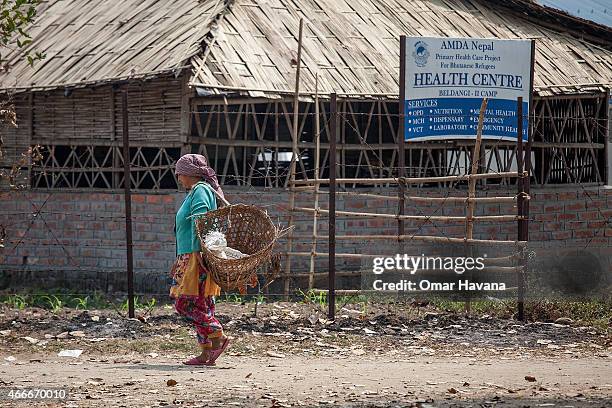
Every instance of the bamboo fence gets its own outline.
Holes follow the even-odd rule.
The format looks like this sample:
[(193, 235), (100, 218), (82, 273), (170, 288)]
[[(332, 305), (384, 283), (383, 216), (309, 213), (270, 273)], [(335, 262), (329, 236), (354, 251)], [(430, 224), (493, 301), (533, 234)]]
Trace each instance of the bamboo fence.
[[(282, 276), (285, 282), (285, 294), (288, 295), (290, 279), (308, 277), (308, 289), (330, 293), (330, 315), (334, 316), (331, 309), (336, 294), (345, 293), (349, 294), (369, 293), (369, 291), (335, 290), (335, 276), (359, 276), (364, 271), (335, 271), (335, 258), (346, 259), (371, 259), (379, 255), (356, 253), (335, 253), (335, 240), (349, 241), (384, 240), (403, 242), (414, 241), (448, 244), (466, 244), (466, 250), (471, 251), (470, 245), (477, 244), (505, 247), (511, 245), (518, 251), (509, 256), (487, 259), (488, 264), (485, 268), (487, 272), (512, 273), (518, 275), (519, 314), (522, 318), (522, 298), (524, 291), (524, 281), (522, 276), (525, 270), (524, 259), (521, 252), (527, 244), (526, 231), (528, 219), (529, 179), (528, 165), (523, 166), (522, 121), (518, 119), (519, 125), (518, 152), (517, 156), (518, 168), (517, 172), (479, 173), (481, 140), (487, 99), (483, 99), (479, 114), (476, 140), (470, 174), (453, 176), (431, 177), (349, 178), (335, 178), (335, 154), (330, 154), (330, 177), (326, 179), (319, 178), (319, 170), (317, 166), (314, 179), (296, 180), (292, 174), (290, 213), (313, 213), (313, 231), (312, 235), (292, 236), (312, 239), (311, 252), (302, 252), (292, 251), (290, 243), (285, 254), (289, 266), (292, 257), (310, 257), (310, 267), (308, 273), (292, 273), (287, 269)], [(393, 235), (368, 234), (350, 235), (335, 235), (335, 220), (335, 216), (348, 217), (361, 217), (373, 219), (398, 219), (398, 232)], [(335, 211), (335, 195), (360, 198), (375, 198), (400, 202), (397, 214), (348, 211)], [(465, 237), (456, 237), (404, 234), (402, 222), (406, 220), (428, 222), (463, 222), (465, 226)], [(407, 195), (406, 186), (455, 181), (468, 181), (468, 197), (434, 197)], [(476, 181), (499, 177), (519, 179), (517, 196), (505, 197), (476, 197)], [(473, 239), (474, 224), (484, 222), (513, 222), (517, 222), (519, 231), (517, 240)], [(465, 215), (461, 216), (431, 215), (406, 215), (402, 213), (403, 203), (407, 199), (419, 203), (428, 203), (464, 205)], [(335, 186), (341, 184), (381, 185), (385, 184), (398, 186), (398, 196), (345, 191), (336, 193)], [(480, 203), (509, 203), (516, 204), (517, 214), (487, 215), (475, 216), (476, 205)], [(317, 220), (320, 215), (327, 215), (330, 220), (330, 229), (328, 237), (329, 252), (317, 252), (317, 240), (325, 237), (320, 236), (317, 231)], [(312, 193), (314, 198), (314, 207), (295, 206), (295, 197), (296, 193)], [(315, 261), (316, 257), (329, 257), (330, 267), (328, 272), (315, 272)], [(334, 135), (336, 127), (334, 120), (338, 117), (337, 106), (332, 106), (332, 135), (329, 146), (334, 150), (336, 139)], [(328, 276), (329, 289), (314, 289), (315, 281)], [(319, 208), (319, 195), (329, 195), (329, 209)], [(323, 184), (329, 185), (331, 191), (320, 191), (319, 186)], [(317, 138), (316, 144), (317, 154), (320, 147)], [(469, 300), (466, 304), (466, 310), (469, 311)], [(332, 94), (332, 101), (336, 102)]]

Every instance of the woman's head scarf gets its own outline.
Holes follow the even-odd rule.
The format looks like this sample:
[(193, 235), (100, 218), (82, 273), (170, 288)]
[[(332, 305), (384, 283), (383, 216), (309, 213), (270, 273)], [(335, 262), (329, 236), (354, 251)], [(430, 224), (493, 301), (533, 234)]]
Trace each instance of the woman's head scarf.
[(176, 167), (175, 171), (176, 175), (182, 175), (203, 178), (221, 197), (225, 197), (220, 186), (215, 172), (212, 167), (209, 166), (205, 157), (198, 154), (185, 154), (176, 163)]

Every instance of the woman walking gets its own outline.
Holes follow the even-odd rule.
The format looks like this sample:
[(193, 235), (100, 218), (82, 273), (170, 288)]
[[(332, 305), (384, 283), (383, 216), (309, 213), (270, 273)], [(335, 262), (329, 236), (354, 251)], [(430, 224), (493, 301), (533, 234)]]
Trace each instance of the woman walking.
[(171, 280), (170, 297), (173, 298), (176, 311), (188, 321), (194, 324), (201, 354), (183, 363), (189, 365), (215, 365), (216, 360), (228, 346), (230, 340), (224, 335), (222, 325), (215, 317), (215, 296), (220, 295), (220, 287), (213, 281), (204, 264), (201, 254), (201, 243), (196, 232), (195, 217), (216, 209), (216, 194), (223, 198), (223, 192), (219, 185), (215, 172), (208, 164), (204, 156), (195, 154), (186, 154), (177, 161), (175, 172), (180, 183), (188, 192), (176, 215), (176, 260), (171, 269)]

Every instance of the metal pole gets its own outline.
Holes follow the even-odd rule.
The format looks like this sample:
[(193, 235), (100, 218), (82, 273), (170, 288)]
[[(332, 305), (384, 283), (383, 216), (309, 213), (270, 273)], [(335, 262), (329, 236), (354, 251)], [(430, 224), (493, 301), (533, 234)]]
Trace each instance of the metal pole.
[(130, 319), (135, 317), (134, 308), (134, 291), (133, 268), (133, 248), (132, 227), (131, 204), (131, 195), (130, 190), (131, 186), (130, 169), (130, 161), (128, 123), (128, 107), (127, 90), (123, 90), (122, 95), (122, 108), (123, 130), (123, 148), (124, 170), (124, 191), (125, 207), (126, 229), (127, 270), (128, 276), (128, 311)]
[(335, 320), (335, 224), (336, 184), (336, 145), (338, 133), (338, 129), (337, 94), (331, 93), (330, 110), (331, 116), (329, 146), (329, 228), (328, 244), (329, 262), (328, 288), (329, 290), (329, 307), (328, 316), (330, 320)]
[[(517, 238), (520, 242), (525, 240), (525, 222), (521, 219), (525, 215), (524, 211), (525, 203), (524, 196), (525, 180), (522, 176), (517, 179), (517, 210), (519, 218), (517, 222), (518, 234)], [(523, 102), (523, 97), (518, 97), (517, 104), (517, 171), (519, 174), (523, 172)], [(517, 298), (518, 319), (522, 321), (524, 320), (524, 285), (525, 285), (523, 273), (519, 270), (518, 275), (518, 293)], [(521, 261), (524, 261), (523, 257), (521, 255)]]
[[(402, 35), (400, 38), (400, 71), (399, 82), (400, 86), (399, 95), (399, 110), (398, 143), (398, 176), (401, 180), (398, 184), (398, 197), (399, 195), (398, 211), (399, 215), (405, 215), (405, 202), (406, 186), (402, 179), (405, 175), (405, 96), (405, 73), (406, 51), (406, 36)], [(398, 235), (399, 251), (403, 253), (403, 242), (399, 237), (405, 235), (405, 221), (401, 219), (398, 222)]]

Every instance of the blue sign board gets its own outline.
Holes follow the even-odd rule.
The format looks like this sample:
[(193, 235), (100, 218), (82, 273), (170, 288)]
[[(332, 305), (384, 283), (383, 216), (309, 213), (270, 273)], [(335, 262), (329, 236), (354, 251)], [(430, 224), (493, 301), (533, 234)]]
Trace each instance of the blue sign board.
[(483, 98), (488, 98), (488, 105), (484, 117), (482, 137), (489, 139), (517, 140), (517, 97), (523, 97), (523, 140), (528, 140), (528, 115), (532, 84), (532, 40), (509, 40), (462, 38), (405, 37), (405, 65), (404, 136), (406, 141), (461, 139), (476, 138), (479, 112)]

